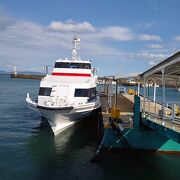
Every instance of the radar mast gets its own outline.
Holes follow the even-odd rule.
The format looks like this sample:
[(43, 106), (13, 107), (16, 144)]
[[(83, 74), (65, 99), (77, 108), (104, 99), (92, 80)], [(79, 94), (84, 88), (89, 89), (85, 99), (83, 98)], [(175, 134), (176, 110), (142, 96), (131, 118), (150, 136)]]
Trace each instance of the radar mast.
[(72, 60), (76, 60), (79, 59), (77, 51), (78, 50), (78, 46), (80, 43), (80, 38), (77, 38), (76, 34), (75, 36), (72, 43), (74, 46), (72, 49)]

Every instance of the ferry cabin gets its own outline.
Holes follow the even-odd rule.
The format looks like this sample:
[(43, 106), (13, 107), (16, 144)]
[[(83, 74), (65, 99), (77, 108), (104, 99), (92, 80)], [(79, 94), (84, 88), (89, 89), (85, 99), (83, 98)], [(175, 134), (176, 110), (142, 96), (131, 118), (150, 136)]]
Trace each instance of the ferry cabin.
[(91, 62), (89, 61), (83, 61), (77, 60), (73, 61), (67, 60), (57, 60), (54, 67), (52, 74), (45, 77), (41, 82), (39, 92), (38, 101), (38, 105), (41, 106), (51, 106), (55, 107), (68, 106), (77, 106), (85, 103), (94, 101), (96, 98), (96, 78), (90, 78), (93, 77), (93, 71), (92, 73), (91, 66)]

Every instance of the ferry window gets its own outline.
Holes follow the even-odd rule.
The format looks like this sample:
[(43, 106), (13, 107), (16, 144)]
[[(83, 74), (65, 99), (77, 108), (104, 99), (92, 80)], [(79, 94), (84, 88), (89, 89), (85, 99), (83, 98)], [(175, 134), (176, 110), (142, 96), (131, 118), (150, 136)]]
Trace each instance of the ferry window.
[(52, 88), (40, 87), (39, 91), (39, 95), (42, 96), (50, 96)]
[(97, 92), (96, 94), (96, 88), (91, 88), (89, 94), (89, 99), (88, 100), (89, 102), (94, 100), (95, 98), (96, 100), (96, 96)]
[(68, 63), (60, 62), (56, 62), (54, 68), (71, 68), (86, 69), (91, 69), (91, 64), (89, 63), (70, 63), (72, 62)]
[(56, 62), (54, 68), (69, 68), (68, 64), (70, 63), (68, 63)]
[(96, 88), (91, 88), (90, 91), (90, 97), (95, 97), (96, 95)]
[(81, 63), (81, 68), (84, 69), (91, 69), (91, 64), (87, 63)]
[(71, 63), (70, 66), (70, 68), (75, 68), (82, 69), (82, 67), (81, 63)]
[(89, 64), (84, 64), (84, 69), (91, 69), (91, 65)]
[(76, 65), (70, 65), (70, 68), (77, 68)]
[(89, 89), (75, 89), (75, 92), (74, 97), (88, 97), (89, 95)]

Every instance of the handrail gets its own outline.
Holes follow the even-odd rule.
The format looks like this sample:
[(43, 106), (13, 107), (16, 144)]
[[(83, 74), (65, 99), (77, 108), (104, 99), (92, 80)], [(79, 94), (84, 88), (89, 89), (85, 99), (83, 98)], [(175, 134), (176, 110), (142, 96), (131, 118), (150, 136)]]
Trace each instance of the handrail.
[[(162, 124), (163, 126), (164, 122), (165, 119), (170, 121), (171, 123), (172, 121), (172, 125), (175, 121), (180, 121), (180, 118), (177, 117), (177, 112), (178, 114), (176, 107), (177, 109), (177, 104), (180, 104), (180, 102), (170, 101), (165, 101), (163, 104), (165, 105), (166, 104), (164, 111), (162, 109), (162, 104), (159, 103), (159, 102), (151, 100), (152, 99), (145, 99), (145, 100), (141, 98), (140, 100), (141, 102), (141, 111), (142, 111), (144, 116), (149, 115), (149, 116), (153, 116), (159, 118), (163, 119), (162, 120)], [(145, 106), (144, 106), (143, 107), (143, 103), (145, 103)], [(169, 106), (167, 105), (171, 104), (171, 106)], [(153, 103), (153, 106), (150, 105)], [(143, 108), (145, 107), (145, 109)]]

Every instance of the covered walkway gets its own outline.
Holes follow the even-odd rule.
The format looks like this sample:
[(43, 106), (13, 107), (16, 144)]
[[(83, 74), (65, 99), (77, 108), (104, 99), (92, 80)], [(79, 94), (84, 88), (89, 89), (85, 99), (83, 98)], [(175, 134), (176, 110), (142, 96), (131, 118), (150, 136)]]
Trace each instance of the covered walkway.
[[(161, 124), (161, 125), (174, 130), (178, 132), (180, 132), (180, 118), (179, 109), (178, 105), (180, 104), (180, 99), (176, 99), (176, 101), (169, 101), (165, 99), (166, 91), (166, 87), (173, 87), (177, 90), (177, 92), (180, 87), (180, 52), (177, 52), (177, 53), (166, 59), (155, 66), (146, 71), (140, 75), (140, 80), (144, 87), (144, 94), (142, 99), (141, 97), (141, 106), (142, 116), (151, 120), (156, 123)], [(161, 102), (157, 102), (156, 97), (156, 89), (157, 87), (161, 87)], [(154, 87), (154, 96), (152, 101), (149, 96), (149, 91), (150, 85)]]

